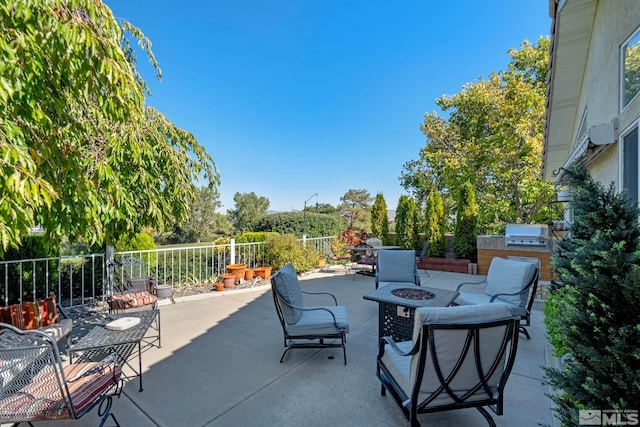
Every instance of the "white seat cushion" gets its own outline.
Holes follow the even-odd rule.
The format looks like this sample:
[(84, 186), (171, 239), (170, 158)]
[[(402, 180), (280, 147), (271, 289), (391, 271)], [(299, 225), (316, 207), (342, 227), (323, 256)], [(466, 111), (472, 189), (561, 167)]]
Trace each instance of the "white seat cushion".
[[(336, 334), (343, 332), (346, 333), (349, 331), (349, 326), (346, 307), (342, 306), (327, 306), (323, 307), (308, 307), (315, 310), (300, 310), (301, 315), (299, 319), (296, 323), (287, 325), (287, 334), (294, 336)], [(335, 316), (335, 324), (334, 319), (331, 313)]]

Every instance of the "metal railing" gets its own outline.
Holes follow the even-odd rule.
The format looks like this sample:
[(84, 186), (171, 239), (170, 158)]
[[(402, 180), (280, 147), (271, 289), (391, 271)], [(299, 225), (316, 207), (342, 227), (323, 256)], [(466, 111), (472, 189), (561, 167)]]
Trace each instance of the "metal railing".
[[(36, 301), (49, 295), (55, 293), (60, 304), (65, 307), (83, 305), (99, 300), (103, 300), (107, 294), (106, 254), (85, 255), (5, 261), (0, 261), (0, 305), (7, 305), (29, 301)], [(117, 252), (114, 255), (114, 285), (125, 285), (128, 279), (149, 276), (156, 277), (159, 284), (170, 284), (176, 287), (198, 283), (213, 283), (226, 269), (227, 264), (241, 263), (252, 269), (266, 264), (266, 246), (265, 242), (253, 243), (236, 243), (232, 240), (230, 244), (174, 247), (145, 250)], [(311, 245), (320, 253), (324, 252), (323, 243), (334, 237), (304, 238), (297, 240), (303, 245)]]

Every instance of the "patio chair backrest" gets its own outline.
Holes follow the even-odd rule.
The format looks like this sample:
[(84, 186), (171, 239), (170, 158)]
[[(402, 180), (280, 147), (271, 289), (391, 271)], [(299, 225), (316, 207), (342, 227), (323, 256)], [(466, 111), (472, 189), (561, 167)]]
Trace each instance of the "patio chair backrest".
[(382, 246), (382, 239), (373, 237), (368, 239), (367, 238), (366, 243), (369, 245), (374, 248), (377, 248)]
[(379, 282), (403, 282), (416, 283), (417, 270), (415, 252), (411, 250), (380, 250), (377, 254), (377, 268), (376, 272)]
[[(491, 262), (487, 277), (487, 286), (484, 292), (489, 295), (508, 293), (516, 293), (520, 291), (530, 283), (536, 274), (537, 268), (533, 263), (518, 261), (495, 257)], [(524, 307), (527, 303), (528, 293), (525, 292), (519, 295), (507, 296), (499, 296), (498, 298), (518, 306)]]
[(494, 399), (502, 391), (515, 357), (518, 335), (518, 320), (513, 317), (508, 306), (501, 304), (487, 304), (465, 306), (417, 308), (415, 312), (413, 342), (421, 344), (420, 351), (411, 357), (410, 384), (419, 384), (419, 403), (425, 398), (429, 405), (437, 406), (455, 404), (460, 400), (466, 403)]
[(324, 241), (323, 243), (324, 249), (327, 254), (329, 257), (330, 258), (334, 258), (334, 253), (331, 247), (327, 241)]
[(293, 324), (297, 323), (301, 316), (301, 311), (291, 306), (303, 307), (303, 298), (298, 278), (292, 264), (287, 264), (271, 277), (271, 282), (274, 293), (286, 303), (280, 305), (287, 324)]

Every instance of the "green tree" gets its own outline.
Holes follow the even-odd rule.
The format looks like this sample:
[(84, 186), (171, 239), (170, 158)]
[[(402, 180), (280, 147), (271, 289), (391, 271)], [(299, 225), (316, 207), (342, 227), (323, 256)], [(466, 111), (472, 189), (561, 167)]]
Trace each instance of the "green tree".
[(447, 249), (446, 224), (446, 220), (441, 196), (438, 190), (433, 186), (428, 196), (425, 212), (425, 232), (426, 238), (429, 242), (428, 255), (434, 257), (444, 257), (446, 253)]
[(370, 231), (370, 205), (373, 200), (369, 192), (363, 189), (349, 189), (341, 198), (341, 203), (337, 208), (341, 215), (349, 225), (350, 229), (351, 228), (367, 231)]
[(406, 195), (401, 195), (399, 199), (396, 211), (395, 231), (396, 233), (396, 245), (400, 246), (404, 249), (415, 249), (417, 244), (418, 237), (416, 234), (416, 228), (415, 223), (418, 217), (417, 212), (417, 208), (414, 199)]
[(146, 226), (161, 229), (186, 219), (188, 202), (195, 188), (194, 182), (204, 175), (211, 187), (218, 185), (219, 177), (214, 162), (191, 133), (178, 128), (159, 112), (145, 105), (146, 84), (136, 69), (135, 52), (129, 41), (133, 38), (148, 55), (160, 79), (160, 70), (150, 49), (150, 43), (138, 29), (125, 21), (117, 21), (108, 7), (100, 1), (80, 0), (47, 0), (35, 1), (7, 0), (0, 4), (2, 71), (0, 79), (0, 230), (0, 254), (9, 246), (16, 246), (35, 224), (43, 225), (46, 240), (56, 245), (64, 234), (73, 240), (84, 238), (90, 244), (115, 241), (120, 235), (134, 233)]
[(378, 193), (373, 204), (371, 211), (371, 231), (373, 236), (381, 239), (385, 244), (389, 239), (389, 223), (386, 202), (382, 193)]
[(200, 187), (196, 191), (189, 205), (189, 217), (182, 228), (192, 237), (193, 241), (199, 242), (205, 239), (209, 239), (216, 236), (229, 234), (231, 227), (225, 215), (216, 212), (216, 209), (221, 207), (218, 190), (207, 187)]
[(456, 194), (466, 182), (471, 182), (477, 197), (483, 201), (478, 207), (478, 230), (483, 233), (501, 233), (506, 223), (530, 222), (544, 220), (553, 191), (552, 186), (541, 181), (540, 172), (543, 140), (549, 37), (541, 37), (536, 45), (524, 41), (519, 50), (511, 49), (508, 53), (511, 59), (506, 71), (492, 72), (488, 77), (465, 85), (460, 93), (439, 98), (436, 103), (448, 118), (442, 118), (435, 112), (426, 114), (421, 128), (426, 137), (426, 145), (420, 150), (420, 159), (405, 163), (401, 181), (404, 187), (422, 197), (427, 189), (433, 184), (444, 194)]
[(570, 351), (562, 369), (546, 369), (546, 376), (549, 383), (559, 391), (552, 396), (557, 406), (556, 413), (563, 425), (578, 425), (578, 409), (585, 408), (630, 409), (637, 406), (640, 401), (640, 228), (638, 221), (640, 210), (625, 194), (618, 194), (613, 183), (607, 188), (594, 181), (582, 167), (573, 169), (566, 175), (575, 194), (572, 204), (574, 219), (570, 235), (559, 242), (551, 262), (560, 280), (561, 288), (552, 292), (552, 307), (545, 306), (545, 322), (556, 352)]
[(477, 210), (474, 191), (470, 182), (467, 182), (464, 186), (460, 188), (458, 195), (453, 245), (456, 257), (464, 259), (469, 259), (473, 262), (477, 262)]
[(228, 216), (234, 230), (239, 232), (254, 231), (254, 227), (257, 221), (266, 216), (270, 203), (268, 198), (256, 195), (254, 192), (248, 193), (241, 193), (237, 192), (234, 196), (235, 208), (227, 211)]

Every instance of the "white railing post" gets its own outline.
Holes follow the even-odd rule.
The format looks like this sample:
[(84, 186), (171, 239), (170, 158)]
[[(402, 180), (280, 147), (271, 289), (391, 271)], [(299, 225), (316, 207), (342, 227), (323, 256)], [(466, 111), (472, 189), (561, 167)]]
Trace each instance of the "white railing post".
[(235, 258), (236, 260), (235, 251), (236, 248), (235, 243), (235, 239), (230, 239), (230, 262), (231, 264), (235, 264), (236, 263)]
[(307, 241), (307, 237), (306, 234), (303, 234), (302, 237), (303, 248), (306, 248)]

